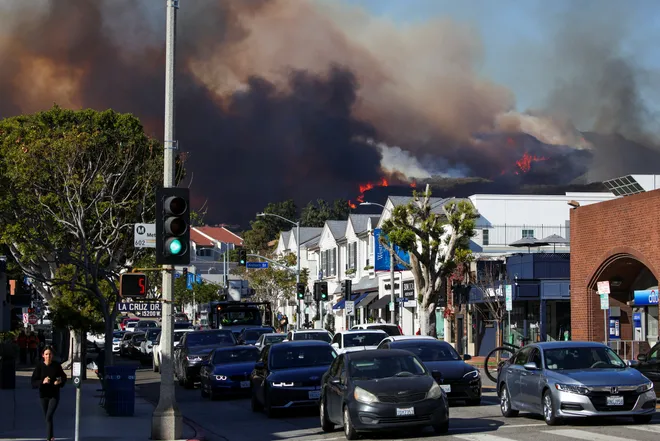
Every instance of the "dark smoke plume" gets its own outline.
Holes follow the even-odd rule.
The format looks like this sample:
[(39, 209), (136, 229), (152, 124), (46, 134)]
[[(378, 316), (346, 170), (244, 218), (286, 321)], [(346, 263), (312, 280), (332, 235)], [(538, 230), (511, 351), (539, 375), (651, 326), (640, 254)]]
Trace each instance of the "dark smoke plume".
[[(480, 41), (471, 29), (442, 19), (401, 29), (386, 21), (369, 17), (363, 11), (340, 4), (307, 0), (197, 0), (180, 2), (177, 46), (177, 138), (187, 155), (187, 168), (197, 203), (209, 199), (209, 221), (242, 223), (272, 201), (294, 198), (300, 206), (315, 198), (352, 197), (359, 184), (378, 180), (385, 172), (390, 177), (426, 178), (432, 175), (465, 176), (562, 183), (590, 170), (593, 154), (612, 173), (610, 155), (619, 152), (618, 137), (606, 154), (572, 126), (632, 137), (653, 156), (652, 137), (637, 135), (648, 132), (636, 105), (637, 84), (612, 80), (622, 78), (637, 79), (635, 66), (608, 53), (593, 53), (590, 62), (617, 74), (602, 80), (600, 90), (612, 91), (611, 99), (586, 108), (598, 118), (585, 127), (569, 102), (579, 95), (583, 82), (573, 80), (557, 87), (545, 113), (521, 115), (515, 112), (512, 92), (478, 75), (484, 52)], [(4, 0), (0, 7), (0, 117), (43, 110), (55, 103), (69, 108), (110, 108), (139, 115), (150, 134), (162, 139), (165, 0), (55, 0), (34, 2)], [(539, 158), (523, 174), (516, 164), (523, 156)]]

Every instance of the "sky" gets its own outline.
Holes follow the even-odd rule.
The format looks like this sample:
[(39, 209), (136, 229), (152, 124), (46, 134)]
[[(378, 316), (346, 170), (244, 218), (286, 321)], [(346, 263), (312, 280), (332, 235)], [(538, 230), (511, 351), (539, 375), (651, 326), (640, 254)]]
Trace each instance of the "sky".
[[(535, 82), (530, 82), (529, 77), (537, 73), (534, 66), (528, 63), (530, 52), (546, 50), (554, 30), (554, 24), (571, 15), (586, 14), (606, 17), (603, 21), (626, 18), (626, 34), (623, 40), (624, 49), (634, 57), (638, 63), (652, 71), (660, 71), (660, 0), (654, 0), (347, 0), (340, 0), (346, 3), (363, 8), (375, 16), (389, 19), (401, 26), (442, 17), (471, 26), (481, 35), (484, 49), (483, 75), (513, 90), (517, 98), (517, 110), (524, 111), (530, 108), (536, 108), (544, 101), (545, 91)], [(655, 92), (657, 84), (651, 84), (648, 88), (649, 93)]]

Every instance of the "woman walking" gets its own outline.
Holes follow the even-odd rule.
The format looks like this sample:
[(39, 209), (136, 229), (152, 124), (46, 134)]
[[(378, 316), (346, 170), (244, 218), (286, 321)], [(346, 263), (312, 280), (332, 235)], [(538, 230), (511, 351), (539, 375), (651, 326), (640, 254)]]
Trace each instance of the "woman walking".
[(33, 388), (38, 388), (40, 400), (46, 421), (47, 435), (47, 441), (54, 441), (53, 428), (53, 417), (58, 405), (60, 396), (60, 390), (65, 384), (67, 377), (60, 364), (53, 360), (53, 350), (51, 346), (45, 346), (43, 353), (43, 362), (38, 363), (32, 375), (31, 381)]

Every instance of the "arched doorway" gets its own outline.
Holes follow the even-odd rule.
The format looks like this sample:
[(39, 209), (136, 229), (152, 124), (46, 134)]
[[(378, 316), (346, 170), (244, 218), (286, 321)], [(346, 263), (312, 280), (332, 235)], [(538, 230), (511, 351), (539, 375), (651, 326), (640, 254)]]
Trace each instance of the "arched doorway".
[(638, 258), (630, 254), (622, 253), (613, 255), (603, 262), (593, 276), (589, 285), (589, 290), (595, 297), (597, 293), (597, 282), (602, 281), (608, 281), (610, 286), (609, 309), (602, 311), (602, 318), (594, 317), (593, 323), (597, 326), (599, 321), (610, 346), (614, 349), (625, 359), (634, 359), (639, 352), (649, 348), (658, 341), (659, 336), (658, 303), (657, 297), (658, 287), (658, 280), (651, 270)]

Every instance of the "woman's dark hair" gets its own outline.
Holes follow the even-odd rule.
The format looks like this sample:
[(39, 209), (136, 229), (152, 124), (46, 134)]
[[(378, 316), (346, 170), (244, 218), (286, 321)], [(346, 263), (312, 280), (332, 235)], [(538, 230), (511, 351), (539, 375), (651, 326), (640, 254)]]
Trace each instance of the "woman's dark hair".
[(45, 351), (50, 350), (54, 355), (54, 350), (53, 346), (49, 345), (47, 345), (43, 348), (42, 355)]

